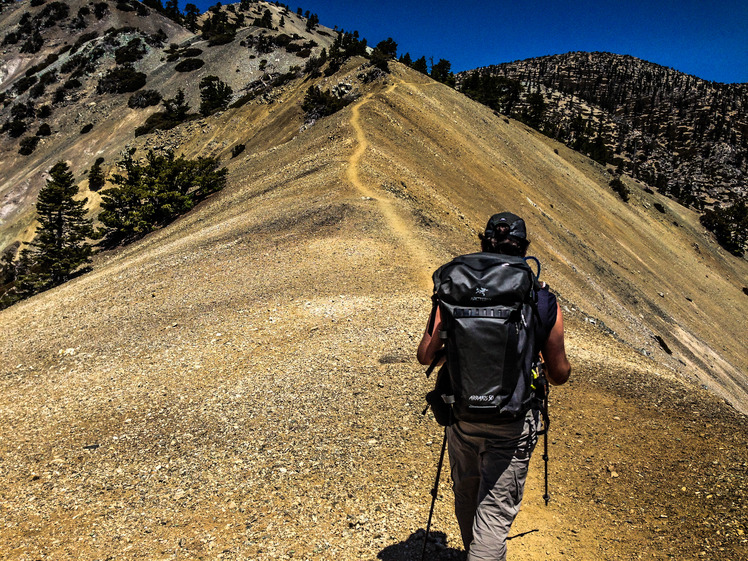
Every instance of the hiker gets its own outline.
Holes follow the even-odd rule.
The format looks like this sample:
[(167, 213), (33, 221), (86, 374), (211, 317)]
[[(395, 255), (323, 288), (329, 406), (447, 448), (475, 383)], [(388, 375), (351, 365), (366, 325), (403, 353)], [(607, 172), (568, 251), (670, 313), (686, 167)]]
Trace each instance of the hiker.
[[(480, 415), (466, 413), (467, 409), (451, 405), (451, 420), (446, 429), (449, 455), (455, 500), (455, 512), (469, 561), (486, 560), (504, 560), (506, 556), (506, 541), (511, 525), (519, 511), (531, 454), (536, 443), (540, 420), (539, 410), (528, 404), (528, 398), (517, 399), (512, 395), (511, 403), (522, 403), (520, 408), (482, 422)], [(556, 386), (565, 383), (569, 377), (571, 368), (565, 352), (562, 313), (555, 296), (546, 285), (535, 280), (538, 322), (532, 353), (542, 352), (547, 380)], [(512, 213), (504, 212), (491, 216), (484, 233), (479, 236), (483, 252), (461, 257), (484, 263), (493, 259), (516, 264), (516, 269), (527, 268), (524, 258), (529, 245), (524, 221)], [(421, 364), (442, 364), (446, 360), (438, 358), (445, 340), (440, 334), (444, 312), (439, 304), (434, 310), (418, 348), (417, 357)], [(452, 346), (457, 345), (447, 335), (447, 353), (459, 354)], [(468, 360), (461, 357), (451, 359), (448, 355), (447, 367), (452, 370), (453, 360)], [(494, 395), (471, 397), (487, 403)], [(474, 289), (477, 294), (487, 294), (487, 287), (480, 286)], [(489, 320), (483, 322), (483, 329), (497, 329)], [(473, 356), (481, 355), (472, 348), (467, 352)], [(520, 383), (515, 382), (516, 386), (509, 391), (517, 393)], [(434, 275), (436, 285), (442, 267)], [(448, 286), (456, 286), (460, 282), (450, 282)], [(485, 407), (475, 406), (478, 413)], [(522, 322), (526, 322), (523, 308)], [(460, 392), (453, 390), (457, 399)], [(465, 276), (459, 280), (465, 284)], [(461, 317), (470, 314), (463, 311)], [(455, 383), (450, 372), (449, 377)]]

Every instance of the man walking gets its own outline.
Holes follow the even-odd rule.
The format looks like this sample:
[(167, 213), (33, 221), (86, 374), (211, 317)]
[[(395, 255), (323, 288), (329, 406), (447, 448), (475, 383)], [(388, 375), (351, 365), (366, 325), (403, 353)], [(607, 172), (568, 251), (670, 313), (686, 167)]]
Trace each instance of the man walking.
[[(452, 423), (446, 428), (457, 519), (469, 561), (488, 560), (505, 561), (507, 536), (520, 507), (531, 454), (537, 441), (539, 413), (533, 394), (537, 369), (537, 353), (542, 353), (547, 380), (554, 385), (564, 384), (572, 371), (565, 352), (562, 313), (555, 296), (545, 284), (538, 284), (523, 259), (529, 245), (524, 221), (512, 213), (504, 212), (492, 216), (480, 238), (482, 252), (461, 257), (442, 267), (434, 274), (436, 295), (439, 302), (419, 345), (417, 356), (421, 364), (432, 364), (446, 342), (446, 361), (453, 392)], [(514, 299), (524, 291), (528, 293), (515, 304)]]

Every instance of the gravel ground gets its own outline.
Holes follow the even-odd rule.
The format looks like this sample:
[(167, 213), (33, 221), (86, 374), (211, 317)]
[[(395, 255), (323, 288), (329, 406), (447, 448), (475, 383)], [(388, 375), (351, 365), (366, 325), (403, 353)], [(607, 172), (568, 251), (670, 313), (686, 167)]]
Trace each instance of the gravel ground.
[[(430, 308), (427, 273), (455, 253), (473, 247), (475, 224), (482, 223), (493, 194), (453, 188), (455, 199), (423, 186), (442, 173), (445, 184), (457, 185), (457, 173), (478, 174), (477, 168), (440, 169), (442, 155), (465, 145), (419, 135), (424, 153), (435, 153), (432, 167), (387, 160), (386, 115), (396, 102), (363, 97), (358, 107), (328, 118), (281, 147), (236, 158), (234, 176), (243, 178), (184, 218), (133, 246), (99, 256), (91, 273), (3, 311), (0, 356), (0, 558), (18, 560), (57, 559), (381, 559), (401, 561), (418, 558), (442, 436), (441, 428), (422, 409), (430, 385), (413, 356)], [(724, 402), (690, 384), (659, 354), (644, 355), (638, 342), (581, 313), (570, 296), (565, 299), (572, 381), (552, 393), (549, 478), (552, 502), (544, 507), (542, 454), (535, 454), (524, 506), (513, 528), (509, 559), (706, 559), (742, 561), (746, 556), (746, 419)], [(430, 559), (459, 559), (461, 551), (446, 470), (439, 489)], [(583, 306), (621, 323), (618, 307), (603, 308), (623, 281), (604, 283), (608, 269), (601, 269), (603, 288)], [(553, 282), (567, 269), (556, 249), (569, 242), (563, 235), (539, 242)], [(636, 336), (645, 341), (664, 311), (650, 317), (640, 313)], [(554, 284), (565, 297), (591, 290), (585, 280)], [(382, 92), (408, 87), (402, 98), (422, 99), (426, 88), (388, 82)], [(452, 92), (426, 101), (452, 118)], [(410, 173), (384, 184), (385, 167)], [(506, 127), (513, 141), (530, 142), (528, 133)]]

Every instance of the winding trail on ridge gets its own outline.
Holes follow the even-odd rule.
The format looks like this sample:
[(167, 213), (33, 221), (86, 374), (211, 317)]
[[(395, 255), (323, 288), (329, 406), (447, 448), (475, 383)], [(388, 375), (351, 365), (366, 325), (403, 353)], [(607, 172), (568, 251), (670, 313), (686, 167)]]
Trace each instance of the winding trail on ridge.
[[(355, 133), (356, 147), (349, 159), (346, 171), (346, 177), (362, 196), (375, 201), (380, 211), (393, 233), (410, 255), (410, 259), (415, 259), (417, 264), (417, 270), (421, 271), (416, 279), (418, 286), (430, 290), (432, 286), (431, 274), (432, 264), (428, 253), (423, 246), (423, 242), (417, 239), (413, 234), (414, 227), (402, 218), (393, 204), (387, 197), (362, 181), (360, 175), (360, 165), (364, 154), (369, 146), (361, 121), (361, 108), (372, 100), (374, 93), (369, 93), (352, 106), (350, 124)], [(384, 92), (385, 96), (396, 88), (398, 84), (393, 84)]]

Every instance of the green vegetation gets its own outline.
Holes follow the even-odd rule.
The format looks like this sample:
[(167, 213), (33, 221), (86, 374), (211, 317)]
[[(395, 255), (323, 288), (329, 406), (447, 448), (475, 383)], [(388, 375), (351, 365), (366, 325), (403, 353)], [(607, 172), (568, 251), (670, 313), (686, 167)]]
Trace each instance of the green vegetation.
[(263, 13), (262, 17), (255, 18), (252, 24), (254, 26), (268, 29), (273, 30), (272, 19), (272, 12), (267, 8)]
[(199, 111), (204, 116), (208, 116), (216, 112), (227, 108), (233, 94), (232, 88), (223, 82), (216, 76), (211, 75), (203, 78), (199, 84), (201, 100)]
[(707, 211), (700, 217), (700, 222), (704, 227), (713, 232), (718, 242), (728, 251), (737, 256), (742, 256), (748, 249), (748, 199), (743, 198), (732, 205), (721, 208), (718, 207)]
[(526, 101), (527, 105), (519, 115), (520, 120), (526, 124), (534, 128), (539, 130), (543, 122), (543, 118), (546, 108), (546, 103), (541, 93), (536, 91), (528, 94), (526, 97)]
[(135, 109), (140, 109), (158, 105), (162, 100), (161, 94), (155, 90), (140, 90), (132, 95), (128, 100), (128, 107)]
[(374, 66), (386, 72), (389, 72), (388, 61), (397, 58), (397, 43), (391, 38), (388, 39), (384, 40), (377, 44), (371, 55), (371, 61)]
[(236, 35), (237, 25), (229, 22), (228, 17), (225, 12), (221, 10), (219, 4), (211, 8), (211, 16), (205, 19), (201, 31), (203, 39), (207, 40), (209, 46), (213, 46), (225, 44), (233, 41)]
[(168, 130), (187, 120), (193, 119), (195, 115), (189, 114), (190, 107), (186, 102), (184, 91), (180, 88), (175, 97), (163, 100), (165, 111), (155, 113), (149, 116), (144, 125), (136, 128), (134, 132), (136, 137), (157, 130)]
[(435, 64), (432, 63), (430, 77), (435, 80), (443, 83), (452, 87), (454, 87), (456, 82), (454, 74), (451, 71), (451, 63), (445, 59), (441, 59)]
[(232, 158), (234, 158), (241, 154), (245, 149), (246, 148), (245, 144), (241, 143), (239, 143), (232, 148)]
[(175, 67), (175, 70), (179, 72), (191, 72), (200, 68), (204, 65), (204, 61), (198, 58), (187, 58), (178, 63)]
[(249, 92), (239, 98), (230, 105), (231, 108), (237, 108), (242, 106), (264, 93), (268, 92), (275, 88), (279, 87), (297, 77), (296, 71), (292, 68), (291, 72), (277, 76), (268, 82), (264, 78), (256, 80), (247, 86)]
[(333, 114), (349, 104), (350, 100), (337, 97), (329, 91), (325, 92), (317, 86), (310, 86), (307, 91), (304, 100), (302, 104), (302, 108), (307, 115), (307, 120), (313, 120)]
[(194, 33), (198, 31), (198, 21), (197, 19), (200, 14), (200, 12), (196, 5), (192, 3), (185, 4), (185, 11), (183, 15), (183, 25), (192, 32)]
[(129, 41), (126, 45), (120, 47), (115, 50), (115, 60), (116, 64), (121, 65), (130, 64), (139, 61), (146, 54), (147, 50), (143, 42), (138, 36)]
[(94, 163), (90, 169), (88, 174), (89, 186), (88, 184), (89, 190), (96, 192), (98, 191), (105, 185), (106, 179), (101, 169), (101, 165), (104, 161), (104, 159), (100, 157)]
[(495, 75), (485, 72), (475, 71), (467, 75), (462, 82), (459, 89), (465, 95), (478, 102), (504, 114), (511, 114), (514, 108), (520, 99), (522, 88), (520, 83), (505, 77)]
[(182, 156), (175, 158), (173, 152), (158, 156), (149, 151), (145, 163), (136, 163), (132, 157), (134, 149), (118, 164), (125, 170), (125, 174), (116, 174), (110, 179), (115, 187), (102, 191), (102, 211), (99, 218), (104, 225), (104, 239), (101, 244), (108, 247), (133, 241), (156, 229), (169, 223), (179, 216), (187, 212), (209, 195), (222, 189), (226, 184), (227, 168), (219, 169), (219, 161), (214, 158), (199, 158), (195, 160), (187, 160)]
[(31, 136), (23, 138), (20, 142), (19, 154), (24, 155), (30, 155), (36, 148), (40, 139), (38, 136)]
[(6, 122), (3, 126), (2, 131), (7, 133), (12, 138), (17, 138), (24, 134), (27, 130), (27, 125), (25, 121), (20, 119), (16, 119)]
[(143, 87), (146, 83), (146, 74), (136, 71), (129, 65), (124, 65), (109, 70), (99, 81), (97, 88), (97, 93), (101, 94), (108, 93), (126, 93), (133, 92)]
[(619, 177), (616, 177), (610, 181), (609, 184), (613, 191), (617, 193), (624, 202), (628, 202), (630, 195), (630, 191)]
[(15, 290), (17, 267), (15, 260), (16, 254), (20, 246), (20, 242), (16, 241), (4, 250), (0, 258), (0, 310), (6, 308), (21, 298)]
[(61, 161), (54, 165), (50, 171), (50, 178), (39, 194), (36, 206), (39, 224), (33, 241), (21, 252), (13, 290), (17, 298), (27, 297), (60, 284), (70, 279), (80, 267), (90, 262), (91, 247), (86, 241), (93, 233), (91, 222), (86, 216), (85, 207), (87, 200), (75, 200), (78, 190), (72, 173), (66, 163)]
[[(310, 31), (316, 28), (319, 24), (319, 18), (317, 14), (316, 14), (307, 15), (306, 31)], [(309, 14), (308, 11), (307, 14)]]

